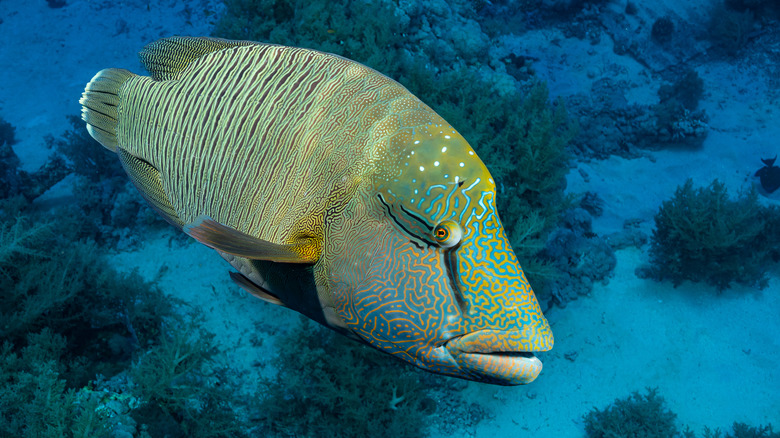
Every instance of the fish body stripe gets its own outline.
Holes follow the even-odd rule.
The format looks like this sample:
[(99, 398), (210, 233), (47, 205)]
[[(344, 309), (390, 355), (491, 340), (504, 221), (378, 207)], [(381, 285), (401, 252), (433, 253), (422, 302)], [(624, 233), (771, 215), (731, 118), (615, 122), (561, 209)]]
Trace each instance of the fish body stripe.
[(384, 140), (402, 127), (393, 111), (430, 112), (428, 117), (415, 116), (419, 124), (436, 117), (434, 113), (397, 83), (365, 67), (342, 58), (308, 50), (259, 44), (222, 50), (198, 58), (174, 80), (156, 81), (143, 77), (135, 77), (125, 83), (121, 95), (123, 102), (118, 137), (129, 153), (141, 157), (163, 172), (163, 184), (182, 220), (186, 222), (204, 214), (241, 231), (271, 241), (284, 242), (302, 218), (321, 217), (329, 205), (346, 203), (349, 186), (371, 170), (371, 163), (380, 157)]

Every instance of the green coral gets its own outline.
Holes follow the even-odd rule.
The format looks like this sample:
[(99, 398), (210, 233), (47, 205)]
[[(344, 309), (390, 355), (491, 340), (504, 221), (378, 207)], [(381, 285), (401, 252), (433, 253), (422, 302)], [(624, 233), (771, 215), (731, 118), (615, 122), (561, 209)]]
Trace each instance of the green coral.
[[(277, 341), (279, 355), (272, 361), (278, 375), (263, 383), (264, 395), (258, 406), (263, 436), (318, 436), (363, 437), (377, 435), (399, 437), (423, 437), (434, 420), (430, 415), (437, 410), (437, 400), (455, 400), (450, 389), (457, 381), (420, 371), (400, 361), (392, 360), (370, 348), (337, 334), (304, 319), (301, 324)], [(455, 415), (465, 415), (465, 406), (459, 405), (447, 407)], [(458, 422), (460, 428), (473, 426), (469, 421)], [(434, 390), (439, 390), (441, 397), (434, 396)]]
[(659, 103), (652, 108), (655, 117), (656, 139), (668, 143), (684, 143), (695, 146), (701, 144), (706, 136), (708, 129), (706, 123), (708, 119), (705, 110), (697, 110), (698, 104), (703, 94), (704, 88), (703, 81), (695, 70), (690, 69), (683, 74), (674, 82), (662, 85), (658, 91)]
[(755, 16), (754, 11), (750, 9), (736, 10), (730, 8), (723, 4), (718, 3), (714, 5), (710, 13), (709, 32), (709, 36), (715, 47), (720, 49), (730, 56), (734, 56), (746, 45), (755, 24)]
[(677, 188), (673, 197), (663, 203), (655, 218), (655, 228), (652, 238), (651, 257), (653, 265), (651, 275), (659, 279), (669, 279), (677, 286), (683, 281), (705, 282), (722, 291), (734, 283), (766, 287), (766, 271), (772, 260), (773, 249), (778, 241), (769, 224), (775, 223), (776, 211), (761, 207), (754, 189), (734, 200), (730, 199), (724, 185), (715, 179), (707, 188), (695, 188), (690, 178), (683, 186)]
[(5, 342), (0, 350), (0, 401), (0, 436), (47, 438), (73, 437), (78, 438), (100, 438), (109, 436), (104, 421), (95, 411), (98, 406), (94, 401), (83, 400), (78, 391), (67, 388), (67, 382), (62, 378), (63, 366), (61, 361), (65, 354), (67, 344), (65, 338), (45, 328), (40, 333), (27, 335), (27, 346), (17, 352), (11, 343)]
[[(198, 437), (241, 436), (237, 429), (244, 426), (227, 400), (232, 393), (217, 384), (228, 374), (224, 368), (214, 365), (211, 337), (185, 325), (172, 309), (176, 302), (136, 274), (121, 274), (108, 267), (95, 243), (67, 240), (73, 235), (55, 235), (61, 224), (51, 217), (20, 217), (0, 222), (0, 321), (0, 337), (3, 341), (0, 361), (0, 435), (24, 437), (70, 437), (103, 436), (127, 427), (132, 418), (146, 426), (152, 436), (193, 436)], [(94, 396), (91, 387), (104, 387), (94, 376), (132, 375), (133, 379), (109, 391), (125, 397), (135, 397), (142, 402), (131, 412), (124, 412), (122, 425), (115, 421), (116, 415), (107, 415), (107, 400)], [(162, 413), (168, 416), (160, 428)]]
[[(752, 426), (739, 422), (734, 422), (732, 426), (733, 433), (726, 433), (724, 436), (719, 429), (713, 430), (707, 427), (704, 428), (703, 438), (780, 438), (780, 433), (774, 432), (771, 424), (767, 425)], [(688, 430), (684, 434), (684, 438), (695, 438), (695, 434)]]
[(403, 36), (408, 30), (408, 22), (402, 22), (395, 14), (393, 2), (380, 1), (345, 0), (326, 2), (312, 2), (301, 0), (225, 0), (226, 9), (215, 27), (214, 34), (226, 38), (268, 42), (309, 48), (337, 54), (362, 62), (382, 72), (389, 73), (397, 71), (399, 62), (407, 57), (402, 50)]
[(647, 438), (668, 438), (676, 436), (679, 432), (675, 424), (676, 415), (667, 408), (664, 398), (658, 394), (657, 388), (647, 388), (645, 394), (634, 392), (624, 399), (617, 399), (609, 406), (601, 410), (595, 408), (584, 416), (585, 428), (588, 438), (597, 438), (640, 437)]
[[(236, 383), (228, 378), (232, 373), (229, 368), (218, 364), (218, 350), (214, 347), (212, 334), (202, 332), (192, 322), (164, 333), (159, 339), (159, 344), (142, 353), (129, 372), (135, 386), (133, 392), (141, 401), (141, 406), (131, 413), (136, 420), (158, 431), (166, 431), (167, 435), (199, 438), (240, 437), (247, 436), (247, 425), (237, 419), (234, 403), (235, 392), (234, 387)], [(178, 326), (182, 321), (174, 321)]]

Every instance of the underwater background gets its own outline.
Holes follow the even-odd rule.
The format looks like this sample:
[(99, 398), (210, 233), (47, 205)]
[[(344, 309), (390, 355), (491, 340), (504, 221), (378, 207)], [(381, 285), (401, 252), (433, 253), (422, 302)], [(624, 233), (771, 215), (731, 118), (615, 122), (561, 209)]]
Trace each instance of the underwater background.
[[(625, 1), (380, 0), (298, 1), (248, 0), (158, 1), (0, 0), (0, 343), (0, 437), (450, 436), (625, 437), (778, 437), (769, 425), (780, 423), (780, 189), (780, 171), (772, 161), (780, 149), (780, 5), (772, 0)], [(528, 386), (500, 387), (428, 374), (327, 331), (291, 312), (250, 297), (228, 278), (229, 267), (219, 256), (159, 219), (133, 188), (115, 157), (91, 139), (79, 117), (81, 91), (99, 69), (118, 66), (144, 75), (137, 53), (144, 45), (170, 35), (214, 36), (300, 46), (340, 54), (395, 78), (450, 122), (473, 146), (497, 180), (499, 212), (513, 246), (556, 336), (554, 350), (540, 354), (545, 370)]]

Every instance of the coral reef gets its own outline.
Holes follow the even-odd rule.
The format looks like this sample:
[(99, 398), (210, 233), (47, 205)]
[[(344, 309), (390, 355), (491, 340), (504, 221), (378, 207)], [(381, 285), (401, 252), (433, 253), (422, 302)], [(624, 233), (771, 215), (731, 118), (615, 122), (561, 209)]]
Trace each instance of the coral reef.
[[(234, 405), (236, 382), (230, 378), (234, 374), (226, 365), (219, 365), (217, 361), (218, 352), (213, 345), (213, 335), (199, 330), (197, 325), (191, 322), (167, 331), (158, 338), (159, 343), (138, 356), (129, 372), (133, 386), (132, 393), (138, 400), (137, 407), (130, 413), (136, 421), (158, 432), (153, 435), (162, 437), (161, 430), (170, 436), (201, 438), (236, 438), (249, 436), (247, 424), (238, 420)], [(182, 321), (175, 321), (178, 326)]]
[(423, 437), (431, 426), (435, 426), (437, 413), (443, 418), (461, 418), (457, 423), (459, 433), (472, 427), (481, 419), (461, 401), (454, 404), (453, 390), (461, 385), (459, 381), (422, 372), (400, 361), (388, 360), (377, 352), (302, 318), (301, 323), (277, 341), (279, 354), (273, 360), (278, 375), (262, 383), (265, 388), (258, 407), (262, 436), (327, 436), (335, 434), (344, 438), (372, 436), (380, 430), (382, 436), (405, 437)]
[(687, 110), (692, 111), (696, 110), (704, 91), (704, 85), (703, 81), (695, 70), (690, 69), (685, 72), (672, 84), (665, 84), (659, 87), (658, 93), (659, 99), (662, 104), (674, 101)]
[(654, 137), (656, 142), (667, 143), (685, 143), (689, 145), (700, 145), (706, 136), (708, 130), (707, 117), (704, 111), (696, 111), (703, 92), (703, 82), (696, 71), (688, 70), (677, 79), (674, 83), (661, 85), (658, 90), (659, 102), (653, 109), (656, 121), (655, 126), (656, 132)]
[(15, 128), (9, 123), (0, 118), (0, 200), (18, 196), (23, 198), (28, 202), (32, 201), (61, 180), (68, 174), (61, 157), (56, 155), (49, 158), (40, 169), (32, 173), (20, 169), (20, 162), (12, 147), (16, 142), (15, 135)]
[(552, 302), (562, 307), (579, 296), (586, 295), (591, 292), (594, 283), (605, 281), (614, 269), (617, 261), (613, 250), (604, 240), (592, 232), (592, 219), (589, 213), (582, 208), (574, 208), (565, 212), (562, 218), (560, 227), (552, 231), (548, 238), (544, 256), (548, 257), (559, 273), (553, 281), (552, 292)]
[(80, 217), (78, 227), (81, 237), (88, 237), (103, 245), (107, 245), (122, 249), (135, 245), (139, 235), (138, 228), (145, 226), (162, 228), (168, 225), (147, 204), (129, 180), (115, 154), (102, 147), (88, 134), (81, 119), (72, 115), (68, 119), (73, 127), (58, 138), (51, 136), (44, 138), (48, 146), (65, 159), (60, 159), (61, 169), (73, 173), (76, 177), (73, 189), (75, 200), (74, 205), (66, 215)]
[[(733, 433), (725, 433), (725, 435), (718, 429), (713, 430), (709, 428), (705, 427), (702, 438), (780, 438), (780, 433), (774, 432), (771, 424), (767, 425), (752, 426), (739, 422), (735, 422), (732, 426)], [(689, 430), (683, 432), (683, 438), (695, 438), (695, 434)]]
[(12, 146), (16, 143), (15, 134), (15, 127), (5, 120), (0, 117), (0, 145), (5, 145)]
[(715, 4), (710, 12), (709, 33), (709, 37), (714, 46), (724, 51), (727, 55), (734, 56), (746, 45), (749, 39), (755, 23), (755, 15), (754, 10), (747, 8), (740, 10), (735, 10), (728, 7), (724, 4)]
[(662, 44), (666, 44), (671, 40), (675, 30), (674, 22), (670, 18), (665, 16), (666, 17), (661, 17), (655, 20), (651, 28), (651, 35), (654, 40)]
[[(630, 437), (655, 438), (697, 438), (696, 433), (687, 427), (680, 432), (676, 424), (676, 414), (669, 410), (663, 397), (658, 394), (657, 388), (646, 388), (646, 393), (633, 392), (626, 399), (617, 399), (609, 406), (601, 411), (596, 407), (583, 417), (588, 438), (607, 438)], [(705, 426), (701, 438), (780, 438), (780, 434), (773, 432), (771, 424), (767, 425), (751, 426), (744, 423), (736, 422), (732, 425), (733, 433), (724, 434), (718, 429), (713, 430)]]
[(625, 399), (617, 399), (609, 406), (601, 410), (595, 408), (584, 416), (585, 430), (589, 438), (639, 437), (648, 438), (668, 438), (676, 436), (679, 432), (675, 424), (676, 415), (667, 408), (664, 398), (658, 394), (657, 389), (647, 388), (645, 395), (635, 391)]
[[(3, 323), (0, 327), (0, 387), (0, 435), (22, 437), (132, 437), (148, 438), (152, 436), (239, 437), (246, 426), (237, 416), (229, 385), (218, 385), (230, 375), (225, 368), (214, 365), (210, 336), (195, 329), (173, 311), (173, 306), (180, 304), (134, 273), (120, 274), (107, 266), (94, 242), (79, 240), (77, 231), (63, 226), (60, 215), (35, 215), (0, 220), (0, 319)], [(113, 380), (122, 375), (131, 375), (121, 385), (110, 385), (95, 376), (112, 376)], [(135, 425), (141, 425), (147, 432), (139, 431)]]
[(690, 178), (683, 186), (677, 188), (672, 199), (664, 201), (655, 218), (655, 229), (652, 236), (652, 246), (650, 251), (652, 262), (649, 275), (658, 279), (670, 279), (676, 286), (684, 281), (705, 282), (722, 291), (734, 283), (756, 286), (762, 288), (766, 286), (766, 271), (772, 260), (772, 254), (778, 242), (774, 224), (777, 220), (777, 211), (760, 206), (757, 200), (757, 195), (754, 190), (734, 200), (730, 200), (725, 186), (715, 179), (707, 188), (695, 188)]

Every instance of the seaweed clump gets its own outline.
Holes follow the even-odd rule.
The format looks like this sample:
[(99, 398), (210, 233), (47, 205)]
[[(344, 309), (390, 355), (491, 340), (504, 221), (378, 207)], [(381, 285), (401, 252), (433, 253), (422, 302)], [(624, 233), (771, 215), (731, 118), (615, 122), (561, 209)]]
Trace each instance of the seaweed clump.
[(666, 407), (664, 398), (658, 394), (657, 388), (647, 388), (645, 395), (635, 391), (624, 399), (617, 399), (609, 406), (602, 410), (595, 408), (584, 416), (585, 430), (589, 438), (640, 437), (649, 438), (668, 438), (676, 436), (679, 432), (675, 423), (677, 415)]
[(662, 85), (658, 90), (659, 102), (653, 109), (656, 120), (656, 136), (658, 140), (669, 143), (682, 142), (695, 145), (701, 143), (706, 136), (708, 130), (706, 113), (702, 110), (697, 110), (699, 102), (704, 92), (704, 86), (703, 81), (696, 71), (691, 69), (687, 71), (674, 82)]
[(225, 0), (226, 9), (217, 23), (214, 35), (225, 38), (272, 42), (278, 44), (305, 47), (338, 54), (359, 61), (388, 74), (398, 71), (399, 61), (409, 58), (401, 48), (404, 41), (403, 35), (409, 34), (408, 23), (398, 18), (392, 3), (387, 1), (365, 2), (353, 0), (342, 0), (330, 2), (312, 2), (265, 0)]
[(301, 324), (278, 340), (278, 352), (272, 363), (278, 371), (276, 376), (262, 383), (264, 396), (258, 407), (262, 436), (329, 436), (335, 433), (343, 438), (374, 436), (379, 430), (381, 436), (405, 437), (425, 437), (428, 429), (434, 422), (433, 413), (447, 410), (447, 417), (456, 416), (465, 420), (458, 422), (457, 428), (471, 427), (481, 419), (472, 408), (467, 409), (462, 403), (445, 407), (444, 402), (453, 400), (452, 389), (460, 381), (423, 372), (400, 361), (390, 360), (369, 347), (355, 342), (302, 318)]
[(662, 44), (666, 44), (671, 40), (675, 30), (674, 22), (668, 17), (661, 17), (656, 19), (651, 28), (651, 35), (654, 40)]
[(757, 199), (757, 193), (753, 190), (735, 200), (730, 200), (725, 185), (715, 179), (707, 188), (695, 188), (691, 179), (677, 189), (672, 199), (664, 201), (655, 218), (655, 227), (652, 238), (650, 275), (658, 279), (670, 279), (676, 286), (686, 280), (708, 283), (721, 291), (736, 283), (763, 288), (767, 286), (766, 271), (773, 258), (778, 237), (776, 231), (777, 211), (760, 206)]
[(78, 437), (135, 436), (143, 426), (148, 436), (240, 437), (242, 424), (228, 400), (232, 392), (219, 384), (228, 374), (214, 363), (210, 337), (187, 327), (173, 309), (176, 302), (135, 273), (123, 274), (109, 268), (94, 242), (74, 240), (72, 234), (56, 232), (61, 225), (46, 217), (20, 216), (0, 221), (0, 319), (0, 388), (0, 436), (31, 437)]
[[(607, 438), (630, 437), (655, 438), (696, 438), (697, 434), (688, 427), (681, 431), (676, 424), (677, 415), (668, 408), (664, 398), (658, 394), (657, 388), (646, 388), (646, 394), (640, 394), (637, 390), (624, 399), (617, 399), (610, 405), (602, 410), (594, 408), (584, 416), (585, 430), (588, 438)], [(734, 422), (732, 427), (733, 433), (724, 433), (717, 429), (713, 430), (705, 426), (701, 438), (780, 438), (780, 434), (773, 432), (772, 425), (751, 426), (744, 423)]]
[[(734, 422), (732, 426), (733, 433), (725, 433), (725, 435), (718, 429), (713, 430), (707, 427), (705, 427), (702, 437), (705, 438), (780, 438), (780, 433), (774, 432), (771, 424), (766, 425), (752, 426), (745, 423), (738, 422)], [(686, 438), (695, 438), (695, 434), (688, 430), (686, 430), (683, 435)]]
[(57, 138), (50, 135), (45, 138), (46, 145), (56, 152), (55, 156), (60, 158), (60, 168), (76, 176), (73, 188), (75, 200), (73, 205), (63, 208), (65, 216), (80, 218), (71, 225), (77, 228), (81, 238), (88, 237), (101, 244), (123, 249), (134, 244), (140, 233), (131, 233), (129, 230), (143, 226), (165, 226), (165, 222), (144, 201), (138, 191), (133, 187), (115, 154), (107, 150), (90, 136), (80, 118), (75, 116), (68, 116), (72, 128)]
[(746, 7), (742, 8), (734, 9), (726, 4), (716, 4), (710, 12), (709, 33), (710, 39), (716, 47), (724, 51), (727, 55), (732, 56), (736, 55), (748, 42), (755, 23), (755, 14), (754, 10)]

